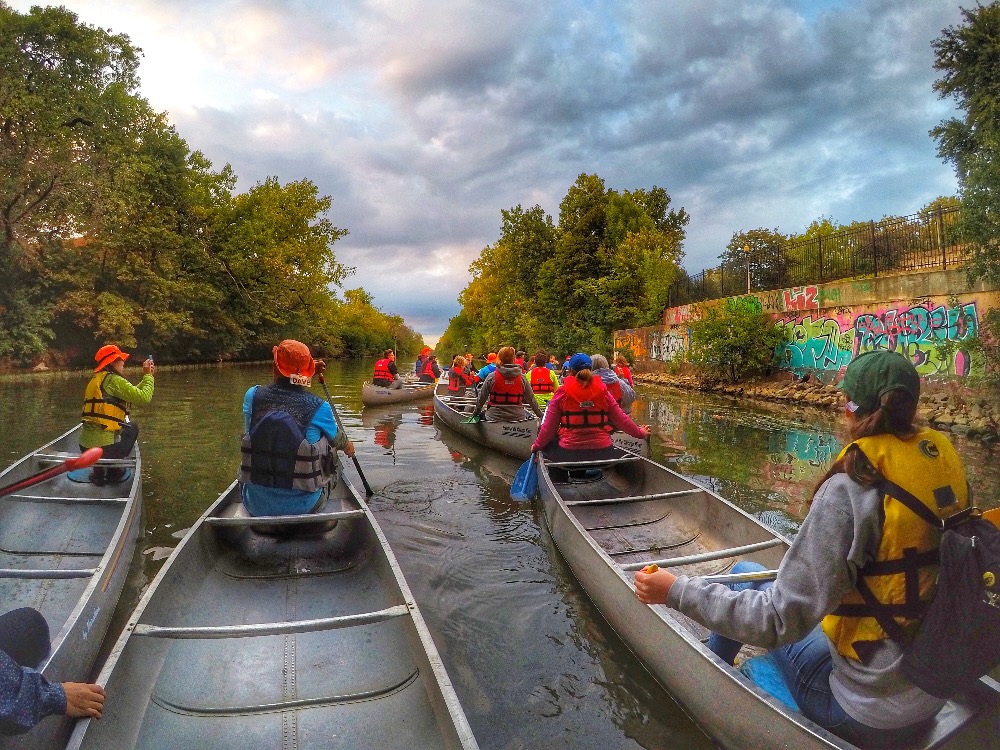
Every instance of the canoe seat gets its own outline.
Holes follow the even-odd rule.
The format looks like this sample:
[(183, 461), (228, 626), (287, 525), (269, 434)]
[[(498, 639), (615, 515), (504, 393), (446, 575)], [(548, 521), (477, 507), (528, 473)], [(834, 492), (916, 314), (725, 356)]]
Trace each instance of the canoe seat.
[[(62, 452), (52, 452), (50, 453), (35, 453), (33, 455), (39, 463), (63, 463), (70, 459), (79, 457), (80, 453)], [(135, 466), (136, 462), (135, 457), (131, 458), (101, 458), (95, 464), (101, 466), (128, 467)]]
[(49, 496), (18, 494), (13, 494), (5, 497), (4, 500), (12, 502), (37, 503), (82, 504), (113, 505), (127, 503), (130, 499), (129, 497), (109, 498), (76, 496), (78, 497), (62, 496)]

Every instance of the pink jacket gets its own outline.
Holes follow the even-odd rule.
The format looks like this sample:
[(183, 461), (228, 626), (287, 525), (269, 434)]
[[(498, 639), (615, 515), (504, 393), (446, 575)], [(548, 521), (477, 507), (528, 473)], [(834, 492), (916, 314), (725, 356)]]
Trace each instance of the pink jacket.
[[(607, 448), (612, 444), (611, 436), (605, 429), (598, 427), (560, 429), (559, 425), (566, 393), (565, 389), (560, 387), (553, 396), (546, 410), (544, 420), (531, 450), (538, 451), (548, 445), (558, 433), (560, 447), (579, 450)], [(609, 415), (612, 425), (618, 430), (640, 439), (645, 437), (645, 433), (618, 405), (613, 398), (609, 397)]]

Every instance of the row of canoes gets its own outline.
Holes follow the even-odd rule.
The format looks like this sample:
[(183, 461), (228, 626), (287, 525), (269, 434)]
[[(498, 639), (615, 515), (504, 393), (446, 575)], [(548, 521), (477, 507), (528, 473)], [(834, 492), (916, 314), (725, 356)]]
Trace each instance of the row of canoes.
[[(476, 741), (400, 568), (366, 503), (340, 470), (334, 490), (320, 515), (247, 518), (234, 483), (197, 521), (143, 595), (97, 679), (109, 692), (101, 722), (48, 719), (32, 732), (0, 747), (59, 748), (72, 728), (69, 748), (279, 747), (284, 748), (476, 748)], [(582, 587), (617, 633), (664, 688), (722, 748), (857, 749), (827, 732), (723, 662), (706, 649), (702, 628), (666, 607), (641, 605), (634, 595), (633, 571), (651, 562), (686, 575), (725, 575), (738, 560), (751, 560), (776, 569), (790, 542), (719, 496), (626, 447), (613, 460), (554, 463), (538, 456), (542, 516), (552, 538)], [(91, 670), (121, 588), (140, 524), (140, 461), (138, 450), (123, 462), (134, 470), (129, 482), (101, 487), (62, 476), (0, 500), (0, 583), (5, 609), (31, 605), (45, 614), (53, 633), (53, 649), (41, 670), (52, 681), (79, 680)], [(950, 702), (914, 747), (923, 750), (985, 746), (970, 738), (998, 711), (1000, 685), (986, 677), (974, 689)], [(0, 484), (10, 484), (77, 452), (75, 429), (0, 474)], [(524, 456), (523, 445), (501, 435), (460, 428), (459, 433), (516, 457)], [(441, 392), (434, 405), (440, 419), (460, 409)]]
[[(338, 465), (337, 479), (322, 512), (305, 516), (248, 518), (236, 483), (229, 487), (192, 527), (141, 598), (96, 680), (108, 690), (101, 721), (47, 718), (26, 735), (0, 740), (0, 748), (62, 748), (97, 750), (136, 748), (369, 748), (474, 750), (478, 745), (400, 567), (369, 508)], [(29, 605), (43, 613), (54, 636), (51, 654), (38, 669), (52, 682), (88, 680), (124, 582), (140, 528), (141, 464), (137, 447), (130, 458), (103, 464), (129, 467), (130, 481), (102, 487), (62, 475), (0, 500), (0, 593), (4, 611)], [(0, 486), (6, 486), (79, 452), (76, 428), (0, 473)]]

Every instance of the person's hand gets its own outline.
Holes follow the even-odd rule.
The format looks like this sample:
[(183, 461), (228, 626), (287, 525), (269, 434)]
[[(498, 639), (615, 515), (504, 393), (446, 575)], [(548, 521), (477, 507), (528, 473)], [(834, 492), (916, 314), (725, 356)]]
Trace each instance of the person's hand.
[(644, 437), (649, 437), (651, 434), (651, 427), (648, 425), (640, 425), (640, 429)]
[(677, 577), (668, 571), (660, 569), (653, 573), (647, 573), (642, 570), (637, 571), (634, 578), (636, 589), (636, 595), (640, 602), (647, 604), (661, 604), (666, 603), (668, 593)]
[(348, 441), (344, 449), (344, 453), (349, 457), (353, 458), (355, 455), (355, 447), (352, 441)]
[(314, 360), (315, 372), (318, 376), (324, 374), (326, 369), (326, 365), (325, 361), (321, 360)]
[(152, 375), (155, 374), (155, 370), (156, 368), (153, 359), (146, 359), (142, 365), (143, 373)]
[(86, 718), (101, 719), (103, 707), (105, 700), (105, 692), (101, 685), (69, 682), (62, 683), (67, 701), (65, 715), (75, 718)]

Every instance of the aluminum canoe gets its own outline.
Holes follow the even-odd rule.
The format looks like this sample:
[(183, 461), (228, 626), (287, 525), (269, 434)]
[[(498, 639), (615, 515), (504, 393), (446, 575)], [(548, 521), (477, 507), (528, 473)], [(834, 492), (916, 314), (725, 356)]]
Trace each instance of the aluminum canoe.
[[(491, 422), (483, 418), (477, 423), (464, 423), (463, 420), (471, 415), (475, 408), (476, 398), (472, 388), (468, 388), (464, 395), (455, 396), (449, 393), (447, 380), (438, 380), (434, 396), (434, 414), (448, 427), (466, 438), (513, 457), (527, 459), (531, 453), (531, 447), (538, 433), (540, 422), (530, 410), (524, 409), (524, 419), (511, 422)], [(643, 456), (649, 456), (649, 441), (638, 439), (621, 432), (614, 432), (611, 439), (615, 445)]]
[[(776, 570), (790, 542), (713, 492), (648, 459), (625, 455), (611, 462), (550, 463), (540, 456), (539, 487), (544, 519), (552, 540), (586, 593), (647, 670), (720, 747), (730, 750), (757, 748), (793, 750), (859, 750), (768, 695), (740, 673), (717, 658), (702, 641), (708, 631), (665, 605), (647, 606), (636, 600), (633, 573), (650, 562), (684, 575), (724, 575), (740, 560), (753, 561)], [(925, 736), (911, 750), (982, 748), (991, 742), (989, 725), (996, 722), (1000, 684), (985, 676), (970, 693), (948, 703)]]
[[(88, 682), (125, 581), (141, 527), (141, 461), (138, 445), (127, 459), (101, 459), (99, 465), (129, 467), (132, 475), (123, 483), (100, 486), (70, 480), (65, 473), (0, 499), (0, 606), (4, 612), (23, 607), (32, 607), (43, 614), (50, 629), (51, 651), (38, 670), (51, 682)], [(0, 487), (12, 484), (80, 454), (78, 426), (25, 457), (0, 474)], [(0, 747), (32, 750), (62, 746), (73, 726), (70, 718), (51, 716), (24, 735), (0, 738)]]
[(254, 748), (403, 750), (413, 748), (474, 750), (478, 747), (437, 650), (395, 558), (372, 513), (339, 468), (336, 485), (321, 514), (250, 519), (243, 508), (238, 485), (233, 483), (192, 527), (146, 591), (98, 678), (108, 692), (103, 719), (79, 721), (67, 747), (76, 750), (210, 748), (217, 750)]
[(364, 406), (375, 406), (425, 400), (429, 400), (434, 392), (434, 383), (404, 382), (403, 388), (393, 389), (375, 385), (367, 381), (363, 384), (361, 396)]

